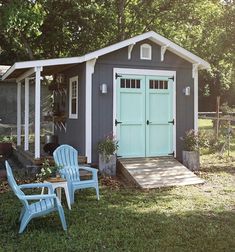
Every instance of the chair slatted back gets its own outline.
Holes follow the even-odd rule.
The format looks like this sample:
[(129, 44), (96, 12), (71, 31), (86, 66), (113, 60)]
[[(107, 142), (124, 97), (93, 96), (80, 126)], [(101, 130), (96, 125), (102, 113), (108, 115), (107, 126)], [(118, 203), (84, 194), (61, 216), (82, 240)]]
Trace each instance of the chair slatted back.
[(78, 154), (77, 150), (72, 147), (73, 146), (65, 145), (61, 145), (53, 152), (53, 156), (57, 166), (64, 167), (74, 166), (78, 166)]
[(9, 161), (5, 161), (6, 170), (7, 174), (8, 182), (10, 186), (15, 194), (26, 207), (28, 206), (28, 204), (26, 200), (21, 200), (23, 199), (19, 196), (23, 196), (25, 195), (21, 189), (20, 189), (15, 180), (13, 175), (12, 170), (8, 162)]
[(72, 181), (80, 181), (79, 167), (77, 166), (70, 166), (72, 167), (67, 167), (63, 169), (60, 170), (60, 172), (63, 177), (67, 177), (68, 178)]
[(13, 175), (12, 170), (8, 162), (6, 160), (5, 162), (7, 175), (8, 181), (9, 184), (16, 195), (25, 195), (21, 190), (17, 184), (15, 180)]

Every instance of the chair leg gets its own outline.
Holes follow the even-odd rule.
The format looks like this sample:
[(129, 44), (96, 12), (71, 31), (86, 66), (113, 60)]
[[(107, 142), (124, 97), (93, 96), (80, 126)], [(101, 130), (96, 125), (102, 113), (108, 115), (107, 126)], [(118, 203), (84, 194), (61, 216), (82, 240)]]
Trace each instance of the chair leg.
[(70, 186), (68, 187), (70, 200), (70, 205), (74, 204), (74, 195), (73, 188)]
[(25, 209), (26, 208), (22, 207), (19, 219), (19, 223), (21, 221), (23, 216), (25, 213)]
[(62, 206), (59, 206), (58, 204), (58, 210), (61, 222), (62, 226), (64, 230), (67, 230), (67, 226), (65, 218), (64, 213)]
[(19, 233), (22, 233), (31, 219), (31, 217), (26, 211), (22, 218), (20, 226)]
[(70, 204), (74, 204), (74, 192), (75, 194), (74, 190), (71, 189), (70, 194)]

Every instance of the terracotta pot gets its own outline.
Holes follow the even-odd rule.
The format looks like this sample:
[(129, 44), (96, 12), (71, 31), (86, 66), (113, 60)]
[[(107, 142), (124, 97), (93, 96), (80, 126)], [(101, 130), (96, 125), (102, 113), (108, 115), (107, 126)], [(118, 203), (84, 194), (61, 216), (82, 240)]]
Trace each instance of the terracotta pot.
[(3, 155), (1, 156), (7, 157), (11, 155), (13, 150), (12, 147), (12, 143), (0, 143), (0, 155)]

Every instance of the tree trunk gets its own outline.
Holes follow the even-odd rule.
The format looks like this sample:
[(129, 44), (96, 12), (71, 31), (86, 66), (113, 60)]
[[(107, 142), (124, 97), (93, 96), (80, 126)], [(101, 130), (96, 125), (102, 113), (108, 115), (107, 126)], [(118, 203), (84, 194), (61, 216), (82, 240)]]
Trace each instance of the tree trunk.
[(22, 41), (29, 56), (29, 59), (32, 60), (34, 59), (33, 53), (30, 46), (28, 42), (25, 38), (24, 36), (21, 36)]
[(125, 16), (125, 12), (124, 14), (126, 4), (126, 0), (117, 0), (117, 18), (118, 34), (118, 41), (123, 41), (125, 38), (125, 22), (126, 24)]

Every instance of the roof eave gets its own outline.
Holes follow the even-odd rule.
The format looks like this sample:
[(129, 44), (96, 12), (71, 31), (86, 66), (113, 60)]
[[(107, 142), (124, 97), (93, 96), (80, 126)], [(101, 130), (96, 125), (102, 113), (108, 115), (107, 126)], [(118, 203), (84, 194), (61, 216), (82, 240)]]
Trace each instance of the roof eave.
[(81, 56), (81, 57), (60, 58), (50, 59), (41, 60), (31, 61), (17, 62), (9, 68), (7, 72), (2, 76), (2, 80), (4, 80), (8, 78), (15, 70), (20, 69), (24, 69), (38, 67), (43, 67), (57, 65), (72, 64), (81, 63), (85, 61), (85, 56)]
[(2, 80), (6, 80), (9, 75), (16, 69), (15, 66), (16, 68), (16, 63), (10, 67), (2, 76)]

